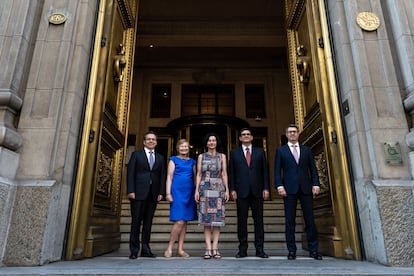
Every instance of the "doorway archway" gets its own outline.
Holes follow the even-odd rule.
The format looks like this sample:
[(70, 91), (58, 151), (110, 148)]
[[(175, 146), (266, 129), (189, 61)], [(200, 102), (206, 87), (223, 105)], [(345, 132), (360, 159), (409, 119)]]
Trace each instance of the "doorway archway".
[(237, 134), (240, 129), (244, 127), (249, 127), (249, 123), (246, 121), (236, 117), (224, 115), (212, 114), (206, 115), (199, 115), (183, 116), (168, 123), (167, 127), (173, 135), (174, 142), (178, 139), (184, 138), (188, 140), (192, 148), (191, 157), (196, 158), (198, 154), (202, 153), (204, 150), (203, 140), (205, 135), (212, 132), (218, 134), (221, 140), (221, 146), (218, 150), (228, 155), (231, 149), (237, 145)]

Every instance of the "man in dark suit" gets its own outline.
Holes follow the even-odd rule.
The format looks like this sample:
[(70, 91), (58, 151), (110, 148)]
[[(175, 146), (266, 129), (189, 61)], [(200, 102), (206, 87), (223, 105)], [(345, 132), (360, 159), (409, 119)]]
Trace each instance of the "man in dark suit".
[(268, 256), (264, 251), (264, 235), (263, 212), (263, 201), (269, 199), (269, 183), (268, 166), (265, 154), (262, 148), (252, 146), (253, 137), (250, 129), (246, 128), (240, 130), (240, 134), (239, 139), (242, 144), (241, 146), (232, 150), (230, 154), (229, 175), (230, 190), (233, 199), (236, 200), (238, 225), (237, 227), (239, 244), (239, 251), (235, 258), (242, 258), (247, 256), (248, 242), (247, 220), (249, 208), (251, 208), (254, 225), (256, 256), (263, 258), (268, 258)]
[(133, 152), (129, 161), (127, 169), (127, 194), (130, 201), (132, 223), (131, 221), (130, 244), (130, 259), (136, 259), (140, 248), (140, 232), (142, 223), (142, 241), (141, 257), (157, 257), (151, 250), (149, 244), (153, 217), (156, 209), (157, 203), (163, 198), (165, 191), (166, 172), (164, 158), (161, 154), (156, 153), (154, 150), (157, 144), (157, 138), (154, 132), (147, 132), (144, 136), (143, 144), (145, 149)]
[(284, 198), (285, 218), (285, 232), (288, 252), (288, 259), (292, 260), (296, 259), (295, 227), (297, 201), (300, 201), (304, 219), (310, 258), (311, 257), (318, 260), (322, 260), (322, 256), (318, 252), (318, 234), (314, 220), (313, 205), (313, 197), (319, 194), (320, 190), (318, 174), (311, 149), (298, 143), (299, 133), (299, 128), (295, 125), (289, 125), (286, 129), (286, 135), (288, 139), (288, 143), (278, 148), (276, 152), (274, 170), (275, 187), (280, 195)]

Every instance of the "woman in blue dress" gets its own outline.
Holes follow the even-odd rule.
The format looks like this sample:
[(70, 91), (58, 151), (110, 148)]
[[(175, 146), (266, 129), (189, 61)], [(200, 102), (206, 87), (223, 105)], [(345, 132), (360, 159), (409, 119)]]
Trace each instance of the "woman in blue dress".
[(170, 235), (168, 247), (164, 254), (166, 258), (172, 257), (172, 251), (176, 240), (178, 239), (178, 245), (177, 256), (186, 258), (190, 255), (185, 252), (183, 248), (187, 227), (187, 222), (196, 219), (196, 208), (194, 196), (195, 186), (194, 182), (196, 167), (196, 160), (189, 158), (189, 145), (188, 141), (184, 139), (180, 139), (177, 143), (176, 149), (179, 155), (170, 157), (168, 168), (166, 186), (166, 198), (170, 203), (170, 221), (174, 222)]

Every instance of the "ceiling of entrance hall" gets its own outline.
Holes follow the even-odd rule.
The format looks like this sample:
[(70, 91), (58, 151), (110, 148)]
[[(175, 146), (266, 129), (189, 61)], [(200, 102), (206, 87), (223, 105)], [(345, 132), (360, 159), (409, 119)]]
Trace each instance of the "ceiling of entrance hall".
[(284, 1), (280, 0), (139, 0), (139, 7), (137, 45), (135, 66), (143, 68), (154, 67), (166, 67), (237, 68), (287, 68), (286, 47), (286, 34), (284, 20)]

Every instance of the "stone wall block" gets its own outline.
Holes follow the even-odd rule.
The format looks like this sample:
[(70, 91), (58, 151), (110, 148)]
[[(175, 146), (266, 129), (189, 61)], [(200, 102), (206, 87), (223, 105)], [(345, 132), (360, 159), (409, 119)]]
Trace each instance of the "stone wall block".
[[(408, 156), (410, 161), (410, 170), (412, 179), (414, 179), (414, 151), (410, 151), (412, 152), (409, 152)], [(414, 133), (412, 132), (409, 133), (413, 140), (414, 140)], [(414, 193), (414, 184), (413, 186), (413, 195)]]
[(0, 147), (0, 177), (4, 177), (10, 179), (15, 179), (19, 162), (19, 154), (13, 151), (7, 149), (3, 147)]
[(365, 198), (366, 202), (362, 203), (362, 199), (358, 206), (365, 206), (365, 212), (360, 212), (361, 218), (361, 228), (363, 232), (366, 259), (369, 261), (383, 264), (387, 263), (386, 251), (385, 249), (383, 228), (381, 222), (381, 217), (378, 205), (378, 201), (375, 186), (373, 183), (368, 181), (364, 187), (364, 194), (360, 194), (360, 198)]
[[(12, 208), (14, 200), (16, 189), (16, 185), (6, 178), (0, 176), (0, 266), (2, 266), (2, 262), (4, 257), (5, 247), (7, 240), (7, 235), (9, 231), (9, 227), (11, 219), (12, 212)], [(1, 152), (0, 155), (1, 158)]]
[[(17, 179), (46, 179), (50, 177), (50, 168), (51, 166), (50, 161), (53, 148), (54, 150), (55, 134), (53, 129), (40, 129), (25, 130), (21, 130), (22, 136), (24, 138), (21, 153), (20, 162), (17, 174)], [(26, 135), (26, 131), (31, 133), (30, 135)]]
[(413, 181), (372, 181), (372, 199), (377, 200), (376, 205), (378, 212), (377, 219), (379, 224), (377, 230), (381, 229), (378, 233), (382, 233), (383, 237), (378, 237), (375, 241), (384, 243), (384, 252), (386, 260), (383, 264), (397, 266), (410, 266), (414, 265), (414, 247), (411, 245), (414, 240), (414, 197), (412, 191)]
[(61, 256), (52, 256), (49, 252), (53, 247), (54, 238), (49, 234), (51, 232), (47, 230), (58, 226), (56, 221), (57, 205), (60, 193), (58, 185), (53, 181), (38, 181), (34, 182), (26, 182), (17, 187), (13, 210), (3, 263), (10, 266), (17, 265), (41, 265), (51, 261), (59, 260)]

